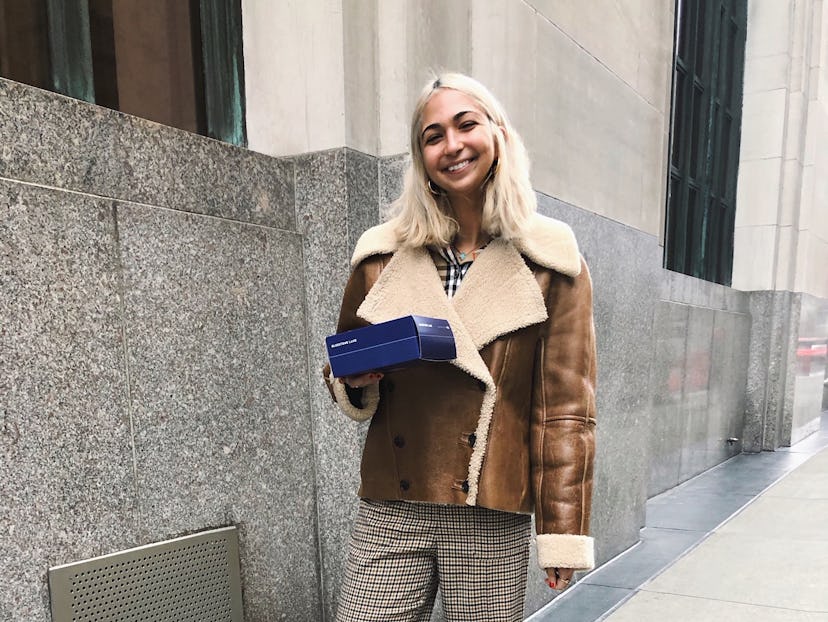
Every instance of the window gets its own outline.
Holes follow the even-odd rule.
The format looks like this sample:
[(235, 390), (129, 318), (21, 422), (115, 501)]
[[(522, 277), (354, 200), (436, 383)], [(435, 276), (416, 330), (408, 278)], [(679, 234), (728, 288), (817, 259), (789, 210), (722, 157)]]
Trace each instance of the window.
[(671, 141), (665, 245), (665, 265), (668, 269), (726, 285), (731, 284), (736, 188), (740, 138), (747, 0), (678, 0), (676, 7), (676, 32)]
[(0, 0), (0, 75), (12, 79), (162, 123), (240, 145), (246, 144), (244, 127), (243, 68), (240, 0), (45, 0)]

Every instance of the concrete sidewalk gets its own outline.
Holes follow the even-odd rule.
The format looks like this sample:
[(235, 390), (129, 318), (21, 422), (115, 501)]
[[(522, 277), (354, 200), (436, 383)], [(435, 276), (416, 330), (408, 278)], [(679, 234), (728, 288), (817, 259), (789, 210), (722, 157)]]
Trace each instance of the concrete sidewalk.
[(637, 593), (604, 619), (608, 622), (644, 622), (669, 620), (673, 622), (723, 621), (734, 622), (828, 622), (828, 449), (823, 449), (757, 498), (671, 567), (640, 588)]
[(526, 622), (718, 622), (818, 622), (828, 622), (828, 412), (823, 413), (821, 430), (791, 448), (756, 454), (742, 454), (648, 501), (646, 527), (641, 530), (641, 543), (584, 577), (560, 597), (529, 618)]

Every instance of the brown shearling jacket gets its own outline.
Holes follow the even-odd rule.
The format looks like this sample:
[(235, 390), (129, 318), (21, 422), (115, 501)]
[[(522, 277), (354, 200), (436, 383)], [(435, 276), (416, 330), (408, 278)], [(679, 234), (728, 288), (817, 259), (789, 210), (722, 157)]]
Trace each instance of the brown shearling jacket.
[(424, 248), (399, 247), (389, 224), (369, 229), (357, 244), (339, 318), (338, 332), (411, 314), (446, 318), (454, 329), (458, 357), (450, 363), (428, 363), (387, 373), (378, 385), (355, 391), (327, 376), (331, 394), (345, 413), (356, 420), (371, 419), (362, 459), (360, 496), (373, 499), (397, 499), (437, 503), (478, 505), (499, 510), (535, 514), (539, 566), (587, 569), (594, 565), (593, 540), (588, 536), (593, 477), (596, 363), (590, 278), (568, 225), (537, 215), (524, 238), (510, 241), (495, 238), (477, 258), (453, 298), (448, 298), (429, 252)]

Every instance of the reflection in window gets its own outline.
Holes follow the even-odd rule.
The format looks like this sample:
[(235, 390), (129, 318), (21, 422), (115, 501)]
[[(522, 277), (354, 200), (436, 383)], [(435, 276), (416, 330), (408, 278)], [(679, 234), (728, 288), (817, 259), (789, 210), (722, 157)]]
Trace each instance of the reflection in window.
[(678, 0), (676, 8), (676, 41), (670, 160), (665, 248), (665, 265), (668, 269), (726, 285), (731, 283), (736, 189), (741, 122), (742, 88), (747, 11), (747, 0)]
[(244, 131), (243, 72), (240, 0), (46, 0), (0, 0), (0, 76), (60, 93), (158, 122), (241, 145), (247, 143)]

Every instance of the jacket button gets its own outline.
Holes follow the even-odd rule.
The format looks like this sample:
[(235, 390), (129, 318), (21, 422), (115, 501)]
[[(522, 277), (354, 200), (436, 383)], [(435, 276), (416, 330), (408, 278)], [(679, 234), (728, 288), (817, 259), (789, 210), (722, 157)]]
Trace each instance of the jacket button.
[(469, 489), (469, 485), (468, 480), (464, 480), (461, 487), (463, 492), (466, 493), (468, 493)]
[(468, 445), (473, 448), (475, 446), (476, 440), (476, 435), (475, 433), (471, 433), (468, 437)]
[(481, 380), (478, 380), (478, 386), (481, 391), (485, 391), (487, 387), (485, 382)]
[(410, 488), (410, 483), (406, 480), (401, 480), (400, 482), (400, 486), (401, 490), (406, 491)]
[(395, 436), (393, 440), (393, 443), (396, 447), (401, 448), (405, 446), (405, 439), (401, 436)]

